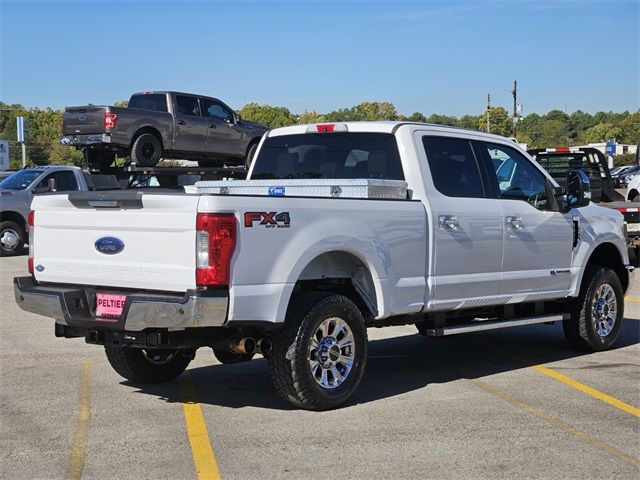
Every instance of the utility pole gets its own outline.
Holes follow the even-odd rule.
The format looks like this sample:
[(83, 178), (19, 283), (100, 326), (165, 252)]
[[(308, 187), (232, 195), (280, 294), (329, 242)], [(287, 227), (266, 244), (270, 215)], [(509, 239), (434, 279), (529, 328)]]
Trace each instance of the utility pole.
[(490, 100), (490, 93), (488, 93), (487, 96), (487, 133), (490, 133), (490, 107), (491, 109)]
[(515, 79), (512, 93), (513, 97), (513, 126), (512, 135), (515, 139), (516, 135), (516, 127), (518, 119), (517, 114), (517, 82)]

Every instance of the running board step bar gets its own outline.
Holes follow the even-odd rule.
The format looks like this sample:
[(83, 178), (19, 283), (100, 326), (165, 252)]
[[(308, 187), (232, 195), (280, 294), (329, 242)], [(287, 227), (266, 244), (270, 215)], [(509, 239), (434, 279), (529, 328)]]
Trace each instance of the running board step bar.
[(474, 323), (461, 325), (438, 328), (426, 329), (426, 336), (446, 336), (458, 334), (505, 328), (527, 325), (542, 323), (548, 323), (558, 321), (562, 321), (569, 318), (569, 314), (557, 314), (551, 315), (519, 318), (511, 320), (491, 321), (479, 321)]

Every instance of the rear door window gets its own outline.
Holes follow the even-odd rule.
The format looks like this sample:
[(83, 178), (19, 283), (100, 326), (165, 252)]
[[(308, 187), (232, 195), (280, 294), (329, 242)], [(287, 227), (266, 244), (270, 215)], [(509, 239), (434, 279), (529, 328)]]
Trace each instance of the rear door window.
[(481, 175), (475, 155), (469, 140), (459, 138), (424, 136), (422, 140), (435, 188), (444, 195), (451, 197), (467, 197), (484, 198), (485, 194)]
[(405, 180), (395, 137), (389, 133), (335, 132), (333, 133), (316, 133), (277, 136), (266, 138), (257, 158), (251, 178), (255, 179), (334, 178), (352, 179), (357, 178), (370, 178), (396, 180)]
[(128, 104), (128, 108), (132, 108), (164, 112), (168, 111), (167, 107), (166, 94), (145, 94), (143, 95), (136, 95), (132, 96)]
[(178, 95), (176, 98), (177, 113), (182, 115), (195, 116), (200, 116), (200, 108), (199, 103), (197, 97), (183, 96)]

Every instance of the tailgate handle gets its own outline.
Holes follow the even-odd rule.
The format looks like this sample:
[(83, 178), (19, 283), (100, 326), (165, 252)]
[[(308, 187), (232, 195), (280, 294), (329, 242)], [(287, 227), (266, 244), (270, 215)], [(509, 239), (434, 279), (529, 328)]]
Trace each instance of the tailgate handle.
[(119, 192), (100, 193), (92, 192), (73, 192), (68, 195), (69, 201), (77, 208), (103, 208), (126, 209), (138, 209), (143, 208), (142, 197), (142, 192), (121, 191)]

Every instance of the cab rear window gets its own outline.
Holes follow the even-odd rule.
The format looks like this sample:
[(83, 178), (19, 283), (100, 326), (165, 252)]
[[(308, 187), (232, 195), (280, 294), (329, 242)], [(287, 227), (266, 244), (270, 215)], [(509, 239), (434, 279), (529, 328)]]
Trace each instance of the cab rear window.
[(128, 104), (128, 108), (132, 108), (165, 112), (167, 112), (167, 103), (165, 94), (146, 94), (142, 95), (136, 95), (132, 96)]
[(347, 132), (315, 133), (268, 137), (259, 152), (251, 179), (307, 179), (311, 178), (326, 179), (339, 178), (343, 179), (366, 178), (397, 180), (405, 180), (402, 168), (396, 140), (392, 134), (382, 133)]

